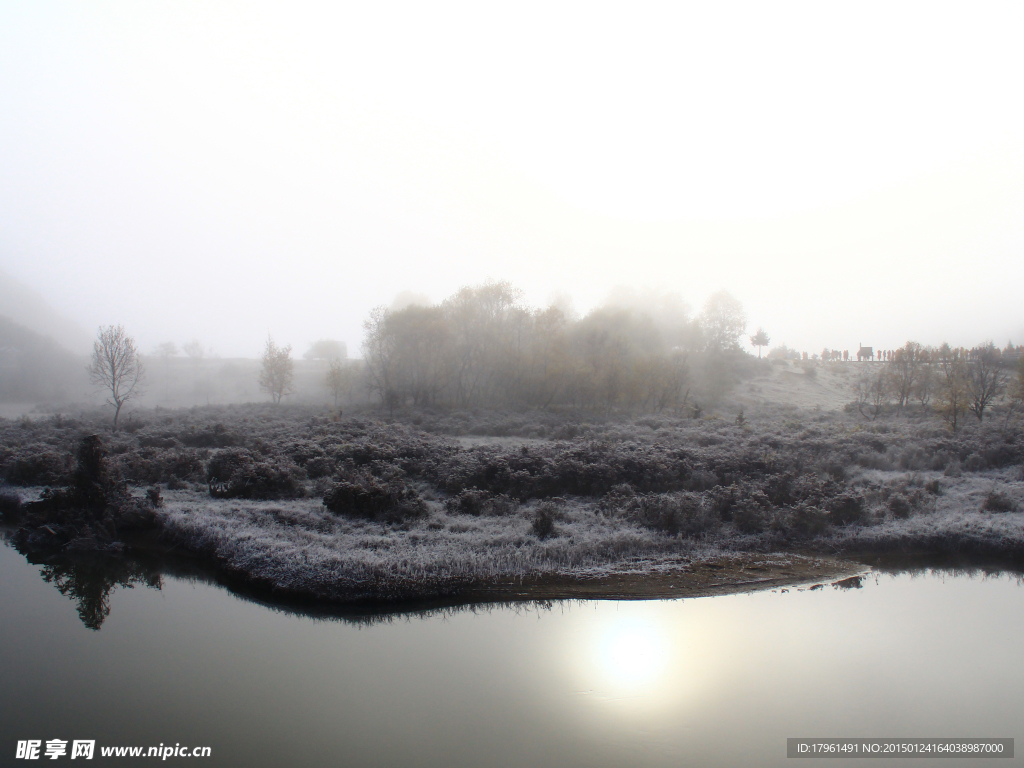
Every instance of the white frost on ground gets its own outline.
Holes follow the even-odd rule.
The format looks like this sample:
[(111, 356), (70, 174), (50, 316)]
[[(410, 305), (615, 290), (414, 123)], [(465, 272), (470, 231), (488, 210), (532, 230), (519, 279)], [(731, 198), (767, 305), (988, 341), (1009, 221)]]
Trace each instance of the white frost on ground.
[[(279, 501), (216, 500), (196, 491), (168, 491), (160, 514), (169, 536), (189, 548), (216, 557), (226, 568), (280, 590), (330, 598), (402, 598), (444, 594), (462, 586), (546, 574), (569, 574), (582, 577), (647, 572), (739, 551), (764, 551), (784, 545), (769, 534), (740, 536), (730, 525), (702, 538), (671, 537), (619, 517), (601, 514), (594, 504), (571, 501), (562, 508), (552, 536), (540, 540), (531, 529), (533, 507), (528, 505), (509, 515), (476, 517), (448, 513), (440, 503), (430, 501), (430, 516), (396, 526), (341, 517), (326, 510), (318, 499)], [(803, 544), (817, 551), (926, 551), (986, 553), (1024, 552), (1024, 483), (1015, 469), (945, 478), (939, 473), (862, 471), (856, 479), (875, 489), (886, 486), (919, 487), (937, 481), (941, 491), (906, 519), (885, 518), (873, 525), (841, 527)], [(994, 489), (1016, 505), (1017, 512), (988, 512), (981, 507)]]
[(469, 583), (564, 572), (590, 576), (650, 569), (660, 560), (706, 559), (719, 551), (713, 545), (692, 539), (672, 538), (626, 522), (601, 516), (591, 508), (573, 504), (566, 505), (551, 537), (539, 539), (531, 532), (531, 507), (523, 507), (516, 514), (500, 517), (449, 515), (437, 504), (428, 518), (398, 526), (354, 520), (332, 514), (317, 500), (270, 502), (213, 500), (194, 492), (167, 492), (161, 515), (168, 534), (189, 548), (213, 555), (228, 568), (276, 588), (323, 597), (385, 597), (393, 599), (444, 593)]
[[(929, 506), (904, 519), (888, 519), (878, 525), (861, 527), (857, 526), (840, 529), (831, 537), (834, 543), (844, 549), (901, 550), (957, 552), (996, 553), (1024, 552), (1024, 482), (1020, 467), (1014, 466), (1006, 469), (966, 474), (959, 477), (945, 477), (941, 472), (887, 472), (875, 470), (862, 470), (856, 477), (872, 488), (887, 485), (919, 486), (937, 482), (941, 493), (931, 498)], [(1014, 511), (1002, 512), (985, 510), (984, 506), (987, 498), (995, 492), (1013, 504)]]

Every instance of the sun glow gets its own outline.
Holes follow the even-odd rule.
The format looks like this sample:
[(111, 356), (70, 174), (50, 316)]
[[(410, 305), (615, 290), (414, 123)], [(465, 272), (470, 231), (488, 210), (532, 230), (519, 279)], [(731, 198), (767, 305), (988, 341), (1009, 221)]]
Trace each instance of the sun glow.
[(670, 648), (668, 640), (662, 631), (650, 624), (629, 621), (613, 626), (600, 642), (598, 650), (598, 665), (606, 681), (618, 687), (640, 688), (649, 686), (659, 680), (667, 669), (670, 658)]

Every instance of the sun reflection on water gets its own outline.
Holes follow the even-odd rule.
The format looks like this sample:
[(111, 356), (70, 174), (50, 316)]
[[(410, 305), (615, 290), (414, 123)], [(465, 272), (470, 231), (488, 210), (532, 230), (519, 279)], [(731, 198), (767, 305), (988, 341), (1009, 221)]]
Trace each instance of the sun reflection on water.
[(696, 667), (687, 628), (650, 609), (649, 605), (645, 615), (626, 607), (621, 610), (599, 610), (578, 637), (580, 642), (574, 655), (578, 686), (585, 698), (604, 709), (622, 715), (630, 712), (640, 715), (667, 714), (688, 699), (693, 699), (702, 676)]
[(608, 682), (621, 687), (646, 687), (657, 681), (665, 673), (669, 660), (669, 640), (661, 629), (646, 622), (629, 620), (613, 624), (600, 639), (597, 652), (598, 662), (603, 676)]

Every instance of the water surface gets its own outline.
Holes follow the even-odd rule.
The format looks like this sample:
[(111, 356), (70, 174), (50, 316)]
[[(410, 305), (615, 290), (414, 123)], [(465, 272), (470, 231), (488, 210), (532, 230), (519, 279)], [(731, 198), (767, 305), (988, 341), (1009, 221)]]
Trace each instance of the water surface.
[[(803, 589), (669, 601), (599, 601), (447, 611), (426, 615), (379, 617), (371, 624), (340, 617), (314, 618), (241, 599), (207, 580), (122, 571), (106, 580), (114, 586), (106, 605), (70, 574), (44, 570), (8, 547), (0, 546), (0, 764), (12, 764), (17, 739), (96, 739), (100, 745), (210, 745), (213, 758), (186, 762), (215, 766), (519, 766), (528, 764), (571, 766), (785, 766), (787, 736), (1017, 736), (1024, 711), (1024, 592), (1015, 576), (871, 575), (859, 589)], [(978, 761), (943, 760), (941, 766), (976, 765)], [(57, 589), (86, 598), (77, 604)]]

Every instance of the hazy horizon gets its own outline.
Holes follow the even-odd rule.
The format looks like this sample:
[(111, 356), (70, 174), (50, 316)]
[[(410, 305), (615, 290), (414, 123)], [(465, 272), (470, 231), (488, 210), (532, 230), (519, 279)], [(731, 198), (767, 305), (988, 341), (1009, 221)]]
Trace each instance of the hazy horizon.
[(813, 352), (863, 343), (890, 349), (912, 339), (928, 345), (1024, 342), (1024, 318), (1016, 292), (1024, 277), (1024, 108), (1019, 99), (1024, 9), (1012, 4), (973, 5), (969, 13), (923, 3), (835, 8), (816, 4), (604, 7), (576, 4), (483, 7), (473, 4), (351, 6), (177, 3), (0, 5), (0, 267), (90, 334), (100, 325), (123, 324), (147, 353), (163, 342), (197, 339), (222, 357), (258, 355), (268, 333), (300, 354), (317, 338), (341, 339), (356, 357), (367, 312), (409, 290), (438, 303), (462, 286), (503, 278), (521, 289), (532, 307), (567, 293), (581, 314), (599, 305), (618, 287), (679, 294), (695, 313), (713, 292), (727, 289), (746, 307), (749, 334), (762, 325), (773, 342)]

